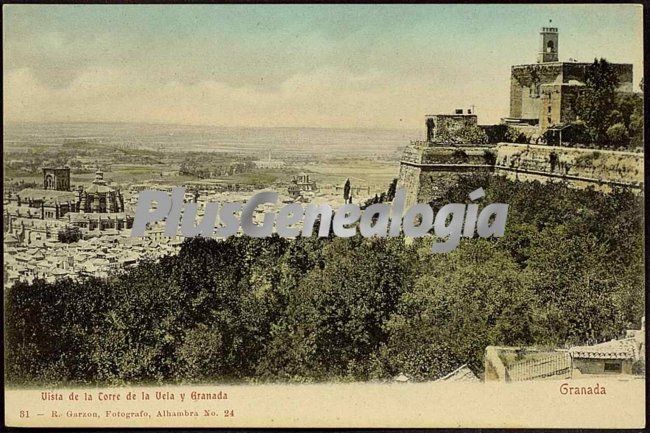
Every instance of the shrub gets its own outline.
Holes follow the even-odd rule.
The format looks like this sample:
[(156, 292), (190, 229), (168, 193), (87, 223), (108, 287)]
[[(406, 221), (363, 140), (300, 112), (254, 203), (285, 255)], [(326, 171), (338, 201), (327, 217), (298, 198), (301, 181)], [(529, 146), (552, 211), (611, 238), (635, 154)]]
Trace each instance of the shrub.
[(627, 146), (629, 139), (628, 133), (627, 129), (623, 123), (616, 123), (608, 128), (606, 134), (611, 146)]
[(80, 228), (75, 226), (67, 227), (63, 229), (58, 232), (58, 238), (59, 242), (66, 243), (74, 243), (78, 241), (82, 238), (82, 234)]

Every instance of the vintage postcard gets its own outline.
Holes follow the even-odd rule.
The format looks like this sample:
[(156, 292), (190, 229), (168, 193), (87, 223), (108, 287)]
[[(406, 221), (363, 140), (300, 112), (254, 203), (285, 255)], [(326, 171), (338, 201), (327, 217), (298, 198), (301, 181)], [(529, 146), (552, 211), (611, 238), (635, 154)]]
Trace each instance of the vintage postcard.
[(6, 427), (494, 427), (639, 428), (645, 426), (644, 83), (643, 6), (638, 4), (275, 4), (150, 5), (124, 4), (11, 4), (3, 6), (3, 180), (4, 390)]

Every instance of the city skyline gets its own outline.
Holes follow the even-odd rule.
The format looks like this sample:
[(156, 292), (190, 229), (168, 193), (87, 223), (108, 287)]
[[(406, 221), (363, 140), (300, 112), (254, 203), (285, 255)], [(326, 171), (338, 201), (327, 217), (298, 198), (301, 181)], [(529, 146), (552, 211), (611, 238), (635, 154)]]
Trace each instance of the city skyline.
[(614, 62), (633, 63), (635, 91), (643, 72), (642, 15), (641, 5), (382, 5), (287, 5), (270, 7), (264, 5), (118, 6), (84, 5), (5, 5), (4, 59), (5, 121), (27, 122), (136, 122), (248, 127), (419, 128), (425, 114), (475, 106), (480, 123), (496, 123), (508, 114), (510, 65), (535, 62), (540, 27), (551, 21), (560, 31), (560, 60), (592, 61), (595, 56)]

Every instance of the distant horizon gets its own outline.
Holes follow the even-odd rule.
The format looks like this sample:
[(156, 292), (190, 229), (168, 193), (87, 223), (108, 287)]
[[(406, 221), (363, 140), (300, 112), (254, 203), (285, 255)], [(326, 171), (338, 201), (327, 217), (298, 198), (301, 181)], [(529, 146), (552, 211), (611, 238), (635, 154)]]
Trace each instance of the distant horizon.
[[(35, 124), (46, 125), (86, 124), (107, 125), (111, 124), (126, 125), (168, 126), (195, 127), (234, 129), (315, 129), (338, 130), (365, 130), (395, 131), (404, 132), (418, 130), (418, 128), (412, 127), (393, 128), (344, 126), (339, 127), (317, 126), (285, 126), (281, 125), (271, 126), (235, 126), (212, 124), (169, 123), (165, 122), (129, 121), (66, 121), (46, 120), (42, 121), (32, 120), (6, 120), (5, 125)], [(424, 121), (425, 117), (423, 115), (422, 120), (422, 129), (424, 129)]]
[(3, 6), (4, 90), (4, 121), (16, 123), (121, 123), (247, 128), (305, 128), (410, 130), (422, 127), (425, 114), (452, 113), (454, 109), (475, 106), (479, 124), (494, 124), (509, 114), (510, 66), (536, 62), (540, 27), (551, 25), (559, 28), (559, 60), (573, 58), (586, 63), (602, 57), (613, 63), (631, 63), (634, 68), (633, 86), (636, 91), (643, 74), (643, 7), (636, 4), (520, 4), (302, 5), (298, 4), (146, 5), (46, 5), (12, 4)]
[(108, 147), (125, 147), (194, 152), (215, 152), (240, 153), (253, 155), (282, 154), (287, 153), (296, 155), (317, 154), (333, 156), (352, 155), (377, 157), (382, 154), (391, 153), (407, 145), (412, 140), (424, 139), (425, 129), (339, 128), (309, 127), (265, 127), (162, 124), (127, 122), (7, 122), (3, 132), (4, 150), (8, 152), (14, 150), (28, 150), (30, 146), (61, 146), (67, 143), (86, 142), (90, 145), (100, 145)]

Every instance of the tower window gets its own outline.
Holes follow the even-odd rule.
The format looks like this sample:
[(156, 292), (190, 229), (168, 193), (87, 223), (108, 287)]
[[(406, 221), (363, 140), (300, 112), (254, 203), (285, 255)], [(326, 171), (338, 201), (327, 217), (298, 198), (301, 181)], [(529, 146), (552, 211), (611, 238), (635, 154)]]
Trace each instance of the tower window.
[(45, 179), (45, 189), (54, 189), (54, 180), (52, 175), (47, 175)]
[(553, 41), (548, 41), (547, 46), (547, 52), (550, 53), (554, 51), (554, 45)]

